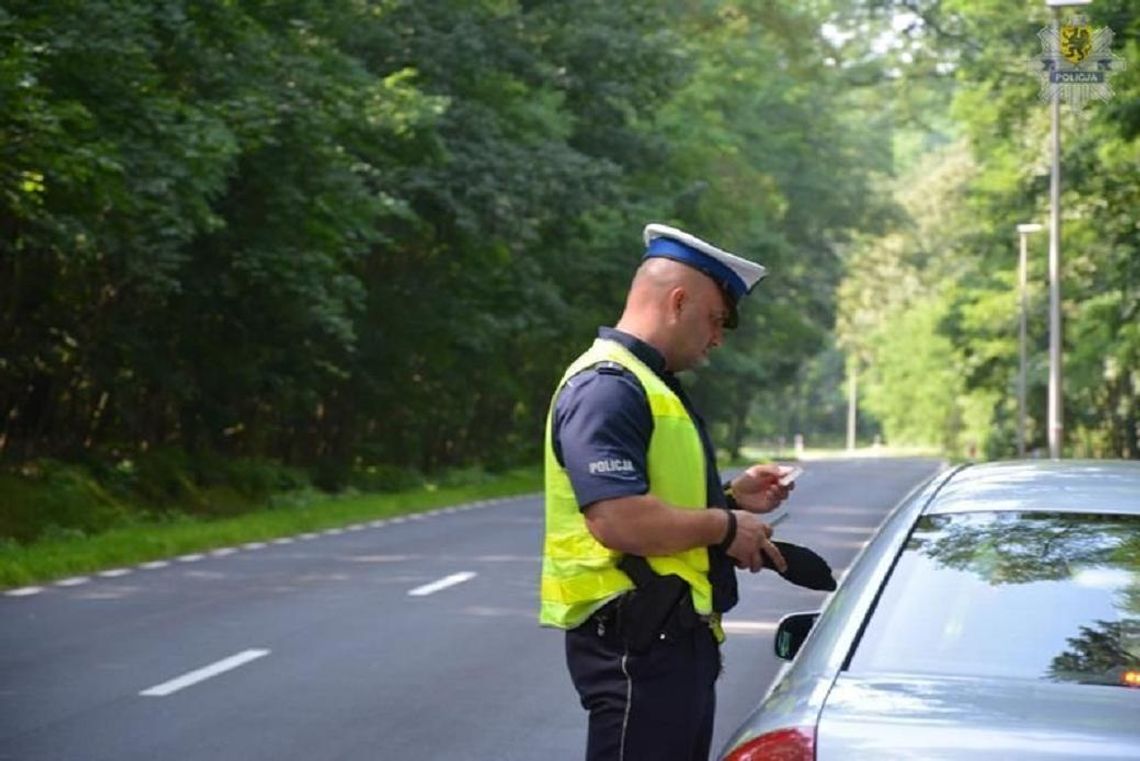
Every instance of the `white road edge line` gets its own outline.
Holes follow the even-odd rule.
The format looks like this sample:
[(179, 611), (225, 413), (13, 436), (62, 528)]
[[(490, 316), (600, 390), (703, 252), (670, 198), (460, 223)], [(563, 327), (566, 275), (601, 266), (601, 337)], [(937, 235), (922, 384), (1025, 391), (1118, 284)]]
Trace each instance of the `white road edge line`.
[(466, 571), (447, 576), (434, 582), (413, 589), (408, 592), (408, 596), (425, 596), (447, 588), (467, 581), (478, 575), (474, 572)]
[(240, 666), (269, 654), (271, 650), (261, 649), (250, 649), (216, 662), (140, 692), (140, 696), (164, 697), (185, 688)]

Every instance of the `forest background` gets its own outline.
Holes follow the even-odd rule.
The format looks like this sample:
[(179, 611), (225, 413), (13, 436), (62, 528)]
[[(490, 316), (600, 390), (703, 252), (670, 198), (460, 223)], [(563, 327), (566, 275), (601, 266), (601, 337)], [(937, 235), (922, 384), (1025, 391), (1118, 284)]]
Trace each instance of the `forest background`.
[[(771, 273), (742, 310), (742, 325), (689, 384), (719, 443), (733, 456), (747, 443), (803, 435), (810, 444), (843, 442), (848, 369), (858, 373), (860, 441), (937, 446), (949, 454), (999, 458), (1015, 454), (1018, 356), (1017, 223), (1048, 220), (1049, 112), (1032, 66), (1050, 16), (1043, 3), (1008, 0), (660, 0), (308, 0), (201, 2), (186, 0), (6, 0), (0, 14), (0, 539), (23, 543), (61, 532), (97, 533), (132, 511), (231, 514), (309, 484), (326, 491), (412, 488), (444, 472), (478, 474), (538, 461), (548, 399), (562, 367), (619, 314), (647, 221), (669, 222), (765, 264)], [(1066, 454), (1140, 458), (1140, 15), (1131, 0), (1095, 0), (1087, 18), (1116, 32), (1113, 50), (1127, 66), (1112, 77), (1113, 98), (1062, 111)], [(1029, 448), (1043, 449), (1047, 369), (1046, 234), (1030, 238)]]

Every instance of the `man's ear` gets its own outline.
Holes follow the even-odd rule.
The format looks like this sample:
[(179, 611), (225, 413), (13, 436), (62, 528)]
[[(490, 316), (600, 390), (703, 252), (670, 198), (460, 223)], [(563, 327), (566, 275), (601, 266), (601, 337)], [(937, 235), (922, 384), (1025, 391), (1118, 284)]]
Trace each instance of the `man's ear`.
[(688, 294), (683, 286), (677, 286), (670, 290), (668, 303), (669, 307), (669, 316), (675, 320), (678, 320), (688, 300)]

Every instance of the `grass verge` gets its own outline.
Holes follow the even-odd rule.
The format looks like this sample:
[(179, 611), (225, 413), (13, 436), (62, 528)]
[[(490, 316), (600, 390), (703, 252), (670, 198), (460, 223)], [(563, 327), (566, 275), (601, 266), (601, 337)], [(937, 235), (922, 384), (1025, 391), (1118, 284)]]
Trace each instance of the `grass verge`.
[(18, 587), (96, 571), (180, 555), (348, 525), (363, 520), (373, 520), (490, 498), (540, 492), (542, 483), (541, 467), (512, 470), (480, 483), (460, 486), (419, 488), (396, 493), (334, 496), (320, 495), (281, 500), (276, 507), (231, 518), (207, 520), (181, 516), (161, 521), (140, 522), (90, 536), (58, 537), (21, 545), (11, 542), (0, 545), (0, 589)]

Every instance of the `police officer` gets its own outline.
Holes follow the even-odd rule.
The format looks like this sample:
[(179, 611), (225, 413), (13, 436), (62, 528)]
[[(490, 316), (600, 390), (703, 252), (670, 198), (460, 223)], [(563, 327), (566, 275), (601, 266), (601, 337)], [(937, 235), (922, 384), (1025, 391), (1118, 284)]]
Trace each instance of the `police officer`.
[(546, 526), (541, 587), (540, 623), (566, 630), (566, 656), (571, 678), (589, 715), (587, 760), (657, 761), (707, 759), (712, 737), (716, 678), (720, 671), (721, 615), (737, 603), (735, 568), (785, 570), (785, 560), (770, 540), (771, 528), (754, 515), (777, 508), (792, 487), (780, 485), (778, 467), (755, 465), (722, 487), (708, 431), (674, 374), (697, 366), (722, 342), (724, 329), (737, 326), (737, 303), (766, 274), (764, 268), (674, 228), (652, 223), (645, 228), (646, 254), (632, 282), (623, 314), (615, 328), (601, 328), (593, 345), (567, 368), (553, 399), (545, 437)]

